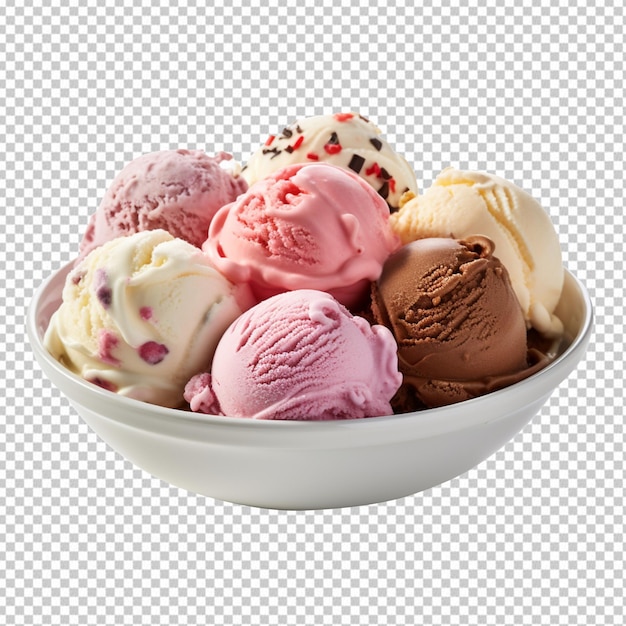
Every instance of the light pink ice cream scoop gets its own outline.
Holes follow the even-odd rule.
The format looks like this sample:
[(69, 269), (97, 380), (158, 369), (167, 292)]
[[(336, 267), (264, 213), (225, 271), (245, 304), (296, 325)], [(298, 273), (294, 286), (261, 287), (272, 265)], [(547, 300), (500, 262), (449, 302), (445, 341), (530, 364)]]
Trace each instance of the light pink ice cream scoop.
[(202, 151), (180, 149), (155, 152), (143, 155), (130, 162), (119, 172), (106, 192), (96, 212), (92, 215), (80, 246), (80, 255), (85, 256), (93, 249), (117, 237), (130, 235), (141, 231), (163, 229), (199, 248), (206, 238), (211, 220), (219, 208), (231, 202), (249, 187), (247, 183), (239, 174), (240, 168), (229, 153), (221, 152), (212, 157)]
[(402, 382), (396, 355), (397, 346), (390, 331), (382, 325), (371, 326), (365, 319), (353, 315), (328, 293), (304, 289), (284, 293), (265, 300), (243, 314), (228, 328), (218, 344), (213, 360), (210, 374), (200, 374), (193, 377), (186, 386), (185, 397), (194, 411), (257, 419), (280, 420), (322, 420), (360, 418), (392, 414), (390, 400)]
[(356, 307), (368, 293), (370, 281), (378, 277), (385, 259), (400, 246), (399, 238), (391, 231), (388, 205), (370, 185), (354, 173), (326, 163), (290, 165), (258, 181), (232, 203), (220, 209), (212, 220), (208, 238), (203, 247), (215, 266), (234, 283), (249, 283), (258, 301), (285, 291), (302, 288), (327, 291), (349, 308)]

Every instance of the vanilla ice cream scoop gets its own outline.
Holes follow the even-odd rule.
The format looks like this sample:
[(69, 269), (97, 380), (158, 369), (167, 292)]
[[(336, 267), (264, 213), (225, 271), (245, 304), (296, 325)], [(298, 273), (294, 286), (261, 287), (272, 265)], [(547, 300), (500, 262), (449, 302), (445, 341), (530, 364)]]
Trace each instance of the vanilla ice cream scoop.
[(119, 394), (168, 407), (176, 407), (182, 404), (184, 386), (190, 376), (208, 367), (217, 343), (225, 329), (246, 307), (245, 287), (235, 287), (212, 267), (209, 261), (196, 247), (158, 228), (114, 239), (95, 249), (76, 265), (67, 277), (62, 296), (62, 304), (52, 317), (44, 339), (45, 346), (55, 358), (88, 381)]
[(300, 119), (286, 126), (281, 132), (269, 136), (264, 144), (250, 158), (241, 173), (250, 185), (279, 169), (297, 163), (326, 162), (349, 170), (357, 174), (373, 187), (387, 203), (391, 211), (397, 210), (402, 196), (405, 192), (417, 193), (417, 184), (414, 171), (407, 161), (393, 149), (383, 136), (380, 129), (369, 120), (355, 112), (346, 112)]
[(546, 335), (559, 335), (564, 327), (554, 313), (563, 288), (564, 270), (558, 236), (548, 214), (532, 196), (509, 181), (488, 173), (458, 170), (450, 167), (443, 170), (425, 193), (406, 202), (399, 211), (391, 216), (392, 227), (400, 236), (404, 243), (427, 237), (447, 237), (462, 238), (479, 234), (489, 237), (495, 245), (493, 253), (507, 269), (516, 295), (522, 307), (527, 325)]

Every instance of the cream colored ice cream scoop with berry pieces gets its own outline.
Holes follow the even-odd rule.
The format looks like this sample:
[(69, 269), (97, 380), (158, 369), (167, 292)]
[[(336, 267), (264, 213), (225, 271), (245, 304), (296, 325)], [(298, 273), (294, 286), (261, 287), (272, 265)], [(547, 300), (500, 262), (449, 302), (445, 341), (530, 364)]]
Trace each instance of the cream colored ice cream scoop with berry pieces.
[(245, 287), (235, 287), (215, 270), (201, 251), (187, 242), (173, 237), (164, 230), (157, 229), (114, 239), (95, 249), (70, 271), (64, 286), (62, 303), (51, 319), (44, 340), (48, 351), (69, 369), (96, 385), (125, 396), (168, 407), (179, 407), (183, 402), (183, 388), (189, 377), (209, 366), (217, 342), (226, 328), (246, 307)]

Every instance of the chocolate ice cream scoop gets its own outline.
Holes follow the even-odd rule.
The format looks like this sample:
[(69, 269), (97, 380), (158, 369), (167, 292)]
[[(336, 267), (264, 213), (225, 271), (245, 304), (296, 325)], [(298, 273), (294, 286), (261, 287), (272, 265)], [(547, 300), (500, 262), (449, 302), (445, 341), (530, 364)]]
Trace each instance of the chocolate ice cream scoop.
[(494, 255), (494, 243), (484, 236), (472, 236), (462, 240), (447, 238), (426, 238), (407, 244), (388, 259), (379, 278), (372, 286), (372, 310), (374, 319), (392, 330), (398, 345), (399, 368), (403, 375), (403, 386), (396, 398), (396, 407), (398, 411), (440, 406), (482, 395), (528, 375), (527, 333), (523, 312), (514, 292), (506, 269)]

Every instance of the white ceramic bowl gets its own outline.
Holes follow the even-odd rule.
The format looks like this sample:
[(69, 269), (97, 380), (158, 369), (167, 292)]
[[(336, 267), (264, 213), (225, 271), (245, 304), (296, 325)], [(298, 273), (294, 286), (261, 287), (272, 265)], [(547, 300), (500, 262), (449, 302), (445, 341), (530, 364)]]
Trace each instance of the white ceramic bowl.
[(159, 407), (115, 395), (81, 379), (54, 360), (43, 347), (42, 338), (53, 311), (58, 307), (68, 266), (51, 276), (36, 292), (28, 312), (27, 328), (35, 356), (48, 377), (67, 397), (84, 421), (111, 447), (149, 473), (184, 489), (227, 501), (261, 507), (287, 509), (310, 509), (344, 507), (390, 500), (422, 491), (458, 476), (487, 458), (515, 435), (533, 417), (555, 389), (573, 370), (584, 354), (592, 329), (592, 306), (585, 289), (570, 272), (566, 272), (564, 291), (557, 311), (573, 340), (565, 352), (546, 368), (522, 382), (479, 398), (445, 407), (400, 415), (332, 422), (278, 422), (205, 415)]

